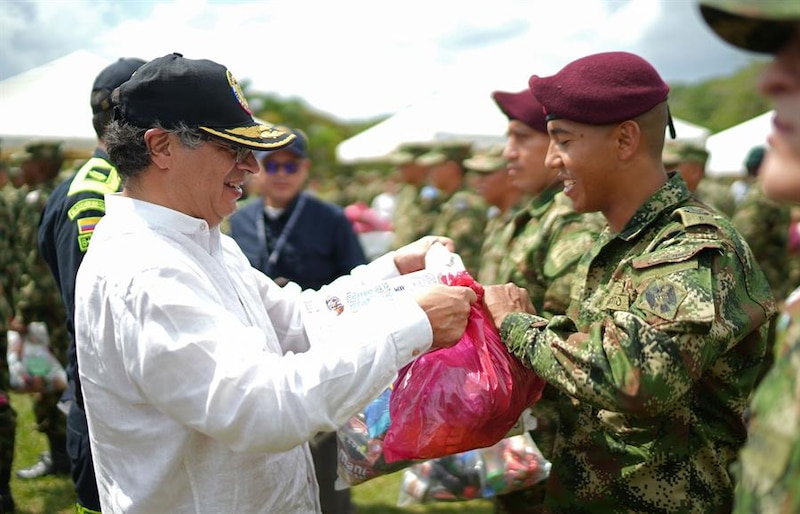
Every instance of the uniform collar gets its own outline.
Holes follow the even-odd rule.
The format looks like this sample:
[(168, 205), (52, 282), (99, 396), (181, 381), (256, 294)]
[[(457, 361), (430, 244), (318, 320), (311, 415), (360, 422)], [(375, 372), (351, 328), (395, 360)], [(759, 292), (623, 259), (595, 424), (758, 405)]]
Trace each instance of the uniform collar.
[(689, 199), (691, 194), (685, 182), (678, 172), (670, 172), (666, 183), (639, 208), (617, 237), (627, 241), (635, 238), (666, 211)]

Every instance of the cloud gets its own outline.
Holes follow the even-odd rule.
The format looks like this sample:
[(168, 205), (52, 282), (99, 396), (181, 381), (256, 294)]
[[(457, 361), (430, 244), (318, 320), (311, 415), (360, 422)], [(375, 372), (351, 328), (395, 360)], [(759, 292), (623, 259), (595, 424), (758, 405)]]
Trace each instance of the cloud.
[(370, 0), (298, 0), (294, 2), (182, 0), (155, 2), (5, 0), (0, 15), (0, 78), (11, 76), (79, 49), (89, 50), (111, 60), (124, 55), (150, 59), (176, 50), (191, 58), (208, 58), (227, 65), (241, 81), (249, 81), (253, 90), (300, 98), (316, 108), (343, 118), (365, 118), (396, 111), (435, 90), (466, 88), (488, 90), (524, 88), (530, 74), (551, 74), (572, 59), (597, 51), (630, 50), (652, 61), (667, 81), (689, 81), (732, 72), (753, 58), (721, 44), (702, 23), (694, 1), (648, 0), (607, 1), (591, 0), (528, 1), (524, 0), (409, 0), (389, 3)]

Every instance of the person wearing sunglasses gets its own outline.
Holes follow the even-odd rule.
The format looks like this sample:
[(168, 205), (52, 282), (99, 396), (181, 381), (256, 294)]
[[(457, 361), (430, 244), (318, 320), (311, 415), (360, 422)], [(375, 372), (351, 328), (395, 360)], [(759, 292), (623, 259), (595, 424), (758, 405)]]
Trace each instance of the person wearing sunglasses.
[[(308, 138), (301, 129), (291, 129), (296, 138), (289, 146), (273, 151), (256, 152), (262, 172), (253, 176), (254, 189), (260, 192), (261, 197), (238, 209), (229, 219), (229, 234), (240, 246), (252, 265), (281, 285), (294, 281), (304, 289), (317, 289), (348, 273), (354, 268), (367, 262), (364, 252), (350, 222), (340, 206), (317, 198), (304, 190), (309, 177), (311, 165)], [(350, 489), (336, 490), (334, 486), (337, 476), (337, 444), (335, 433), (327, 431), (315, 436), (311, 449), (320, 490), (320, 501), (323, 512), (327, 514), (348, 514), (352, 512)]]

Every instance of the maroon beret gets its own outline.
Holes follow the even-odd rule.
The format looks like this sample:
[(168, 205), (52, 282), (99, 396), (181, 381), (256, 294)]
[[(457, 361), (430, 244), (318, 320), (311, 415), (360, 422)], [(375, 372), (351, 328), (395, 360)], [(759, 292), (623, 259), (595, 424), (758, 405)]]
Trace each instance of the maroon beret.
[(669, 88), (652, 65), (639, 56), (625, 52), (608, 52), (591, 55), (571, 62), (554, 75), (547, 77), (532, 76), (529, 80), (529, 86), (537, 100), (544, 106), (548, 119), (561, 118), (592, 125), (606, 125), (634, 118), (650, 110), (667, 99)]
[(543, 107), (532, 94), (530, 88), (516, 93), (500, 91), (496, 91), (492, 93), (492, 97), (502, 112), (510, 119), (518, 120), (530, 127), (540, 132), (547, 133), (547, 122)]

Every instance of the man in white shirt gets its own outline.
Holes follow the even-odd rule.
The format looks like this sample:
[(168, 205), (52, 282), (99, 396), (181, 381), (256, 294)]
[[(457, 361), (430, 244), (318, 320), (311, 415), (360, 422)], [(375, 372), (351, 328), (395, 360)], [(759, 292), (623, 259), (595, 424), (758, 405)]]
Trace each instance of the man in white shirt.
[[(122, 193), (106, 196), (106, 214), (95, 229), (92, 243), (78, 273), (76, 289), (77, 351), (99, 493), (103, 513), (205, 512), (290, 513), (320, 512), (317, 487), (307, 441), (317, 432), (334, 430), (385, 389), (400, 368), (431, 347), (451, 346), (462, 336), (475, 295), (469, 288), (435, 285), (416, 296), (399, 297), (382, 311), (374, 312), (344, 338), (312, 346), (304, 329), (300, 288), (292, 282), (282, 288), (251, 266), (237, 245), (217, 228), (221, 220), (235, 210), (246, 174), (259, 170), (252, 150), (278, 149), (292, 142), (293, 134), (254, 121), (241, 90), (231, 72), (217, 63), (170, 54), (147, 63), (117, 91), (115, 118), (106, 135), (109, 154), (125, 183)], [(366, 284), (423, 268), (426, 250), (438, 241), (453, 249), (450, 239), (428, 236), (338, 279), (351, 285)]]

